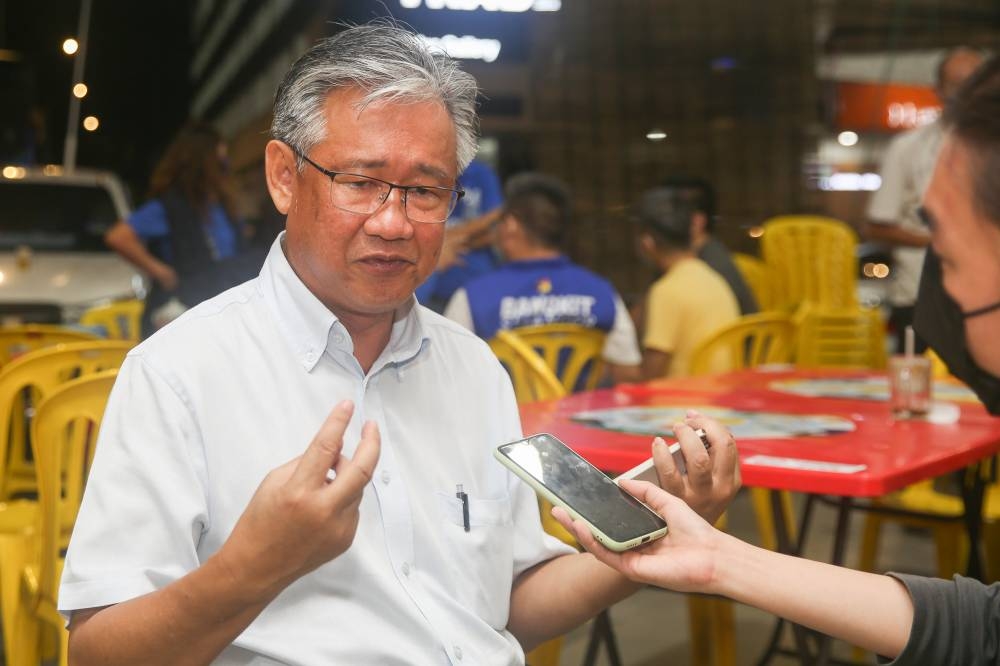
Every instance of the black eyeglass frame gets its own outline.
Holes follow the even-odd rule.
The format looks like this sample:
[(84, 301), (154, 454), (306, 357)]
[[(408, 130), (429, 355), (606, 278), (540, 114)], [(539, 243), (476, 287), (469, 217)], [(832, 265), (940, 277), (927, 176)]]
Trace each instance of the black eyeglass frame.
[(293, 152), (318, 171), (329, 178), (332, 182), (335, 177), (339, 175), (353, 176), (370, 180), (389, 186), (389, 190), (385, 194), (380, 204), (373, 210), (367, 213), (362, 213), (345, 209), (339, 206), (337, 208), (353, 214), (364, 215), (373, 215), (390, 197), (393, 189), (399, 189), (402, 194), (403, 212), (407, 213), (407, 197), (411, 189), (429, 189), (450, 192), (456, 195), (454, 203), (445, 218), (436, 222), (426, 222), (414, 220), (407, 214), (407, 219), (418, 224), (441, 224), (445, 223), (457, 206), (458, 202), (464, 197), (465, 193), (464, 189), (430, 185), (401, 185), (363, 174), (335, 171), (324, 168), (298, 150), (293, 148)]

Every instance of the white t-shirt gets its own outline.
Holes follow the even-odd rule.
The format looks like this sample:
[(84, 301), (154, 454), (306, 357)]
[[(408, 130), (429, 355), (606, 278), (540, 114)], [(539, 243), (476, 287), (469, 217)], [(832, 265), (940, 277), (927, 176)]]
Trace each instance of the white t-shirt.
[[(908, 230), (927, 231), (917, 212), (931, 177), (943, 135), (940, 120), (926, 125), (900, 134), (891, 141), (882, 162), (880, 189), (874, 192), (869, 202), (867, 214), (871, 222), (897, 225)], [(893, 252), (893, 269), (889, 292), (890, 302), (895, 306), (911, 306), (915, 303), (925, 252), (925, 248), (911, 247), (894, 247)]]
[[(350, 334), (290, 270), (278, 238), (259, 276), (192, 309), (130, 353), (113, 390), (103, 422), (96, 457), (65, 564), (58, 606), (63, 612), (118, 603), (155, 590), (195, 569), (221, 546), (266, 473), (302, 453), (333, 406), (345, 397), (355, 400), (355, 414), (345, 436), (345, 454), (352, 455), (365, 419), (378, 422), (383, 450), (372, 482), (364, 491), (357, 534), (349, 550), (286, 588), (214, 663), (221, 664), (523, 664), (523, 651), (506, 628), (513, 580), (532, 565), (572, 550), (541, 531), (536, 499), (532, 491), (492, 458), (493, 447), (521, 437), (517, 407), (508, 377), (485, 344), (469, 332), (411, 301), (398, 312), (389, 344), (366, 376), (353, 356)], [(465, 532), (456, 484), (469, 494), (471, 531)]]

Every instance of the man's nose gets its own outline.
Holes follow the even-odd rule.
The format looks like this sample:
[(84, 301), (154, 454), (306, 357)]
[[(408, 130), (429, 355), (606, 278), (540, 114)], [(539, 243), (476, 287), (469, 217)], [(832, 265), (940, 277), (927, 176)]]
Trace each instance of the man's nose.
[(371, 235), (380, 237), (387, 240), (407, 239), (413, 235), (413, 224), (406, 215), (404, 202), (405, 198), (404, 190), (394, 187), (388, 194), (386, 199), (378, 209), (367, 218), (364, 227), (366, 232)]

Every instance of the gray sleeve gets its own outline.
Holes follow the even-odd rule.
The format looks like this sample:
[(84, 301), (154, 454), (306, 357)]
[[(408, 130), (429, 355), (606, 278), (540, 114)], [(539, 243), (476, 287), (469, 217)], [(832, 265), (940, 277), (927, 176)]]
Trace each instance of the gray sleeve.
[(889, 573), (906, 587), (914, 603), (914, 619), (909, 639), (901, 654), (893, 661), (879, 661), (892, 666), (927, 665), (955, 666), (1000, 665), (1000, 583), (987, 586), (976, 580), (955, 575), (951, 581), (903, 574)]

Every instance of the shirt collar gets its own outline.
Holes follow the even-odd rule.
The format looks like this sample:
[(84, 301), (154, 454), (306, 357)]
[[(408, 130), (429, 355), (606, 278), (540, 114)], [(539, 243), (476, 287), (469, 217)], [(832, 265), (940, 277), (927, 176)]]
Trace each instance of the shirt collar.
[[(269, 251), (259, 277), (259, 286), (265, 302), (272, 313), (283, 337), (304, 368), (310, 372), (328, 348), (353, 353), (353, 344), (349, 333), (336, 316), (313, 294), (292, 269), (283, 250), (285, 232), (281, 232)], [(413, 296), (396, 310), (390, 340), (382, 356), (386, 362), (401, 364), (413, 357), (420, 351), (427, 336), (422, 322), (421, 309)]]

